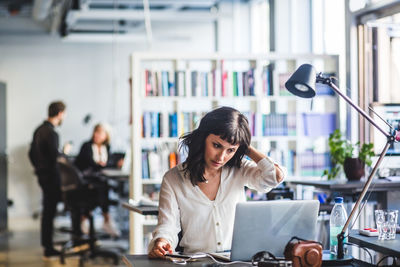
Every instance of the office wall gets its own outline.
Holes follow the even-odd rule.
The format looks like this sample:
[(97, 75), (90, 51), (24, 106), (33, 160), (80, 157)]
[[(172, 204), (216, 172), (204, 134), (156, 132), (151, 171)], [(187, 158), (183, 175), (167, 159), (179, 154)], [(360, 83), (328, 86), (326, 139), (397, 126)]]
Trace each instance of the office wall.
[[(9, 217), (28, 216), (40, 211), (41, 192), (27, 157), (28, 148), (34, 130), (46, 117), (48, 104), (54, 100), (61, 99), (67, 103), (67, 116), (63, 124), (58, 130), (62, 144), (72, 140), (74, 147), (73, 152), (77, 152), (82, 142), (90, 137), (93, 125), (100, 121), (108, 122), (113, 128), (113, 146), (115, 150), (122, 150), (126, 147), (130, 135), (129, 122), (129, 55), (135, 51), (150, 51), (149, 46), (145, 43), (74, 43), (62, 42), (58, 36), (51, 36), (29, 19), (8, 18), (0, 18), (0, 79), (6, 83), (8, 90), (7, 100), (8, 170), (8, 197), (14, 201), (14, 206), (9, 209)], [(218, 31), (217, 41), (214, 31), (214, 23), (168, 23), (164, 25), (153, 25), (153, 34), (155, 41), (151, 47), (151, 51), (178, 52), (214, 52), (219, 41), (218, 49), (222, 52), (249, 52), (248, 11), (234, 6), (244, 4), (237, 3), (233, 4), (224, 4), (224, 16), (221, 20), (223, 27), (222, 31)], [(92, 117), (90, 124), (83, 124), (83, 118), (90, 113)], [(157, 36), (165, 36), (169, 34), (183, 38), (166, 38), (160, 41)], [(233, 30), (234, 25), (241, 25), (241, 30)], [(229, 16), (234, 11), (236, 16)], [(240, 38), (231, 35), (236, 33)]]

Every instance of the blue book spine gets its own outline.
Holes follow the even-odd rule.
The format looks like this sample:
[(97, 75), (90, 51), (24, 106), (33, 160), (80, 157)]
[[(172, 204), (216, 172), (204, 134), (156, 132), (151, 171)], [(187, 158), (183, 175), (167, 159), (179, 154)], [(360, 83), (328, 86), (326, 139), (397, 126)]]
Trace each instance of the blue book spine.
[(157, 112), (151, 112), (151, 137), (159, 137), (159, 113)]
[(166, 71), (162, 71), (162, 95), (164, 96), (168, 96), (169, 94), (169, 87), (168, 76), (168, 72)]
[(170, 132), (170, 137), (177, 137), (178, 135), (178, 122), (177, 113), (171, 113), (173, 114), (169, 114), (169, 120), (170, 128), (169, 126)]

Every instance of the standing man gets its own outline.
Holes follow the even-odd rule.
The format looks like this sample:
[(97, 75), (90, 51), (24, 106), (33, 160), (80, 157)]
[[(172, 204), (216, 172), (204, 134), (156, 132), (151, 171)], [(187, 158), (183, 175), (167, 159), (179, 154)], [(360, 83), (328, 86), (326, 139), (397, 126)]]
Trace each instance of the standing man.
[(29, 152), (29, 157), (37, 175), (39, 184), (43, 193), (43, 207), (41, 221), (41, 244), (44, 248), (44, 257), (58, 256), (61, 253), (53, 248), (53, 223), (56, 213), (57, 203), (61, 200), (60, 177), (59, 171), (57, 165), (57, 158), (59, 154), (58, 148), (59, 146), (59, 137), (54, 127), (61, 125), (65, 115), (65, 104), (60, 101), (50, 103), (48, 110), (48, 118), (34, 131), (33, 138)]

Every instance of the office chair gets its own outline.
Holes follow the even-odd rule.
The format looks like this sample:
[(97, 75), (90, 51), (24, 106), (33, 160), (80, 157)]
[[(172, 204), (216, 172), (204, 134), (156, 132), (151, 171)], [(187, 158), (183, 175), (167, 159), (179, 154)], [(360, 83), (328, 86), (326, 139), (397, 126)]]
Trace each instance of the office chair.
[[(61, 180), (61, 190), (63, 195), (63, 199), (66, 209), (70, 211), (72, 222), (72, 239), (64, 244), (61, 251), (60, 262), (64, 265), (66, 256), (81, 255), (80, 261), (81, 265), (87, 257), (91, 258), (100, 257), (111, 258), (116, 266), (118, 264), (120, 256), (116, 251), (100, 249), (96, 244), (96, 238), (94, 226), (94, 220), (91, 211), (98, 206), (96, 194), (91, 185), (83, 180), (83, 174), (71, 163), (66, 158), (60, 157), (58, 163)], [(80, 221), (81, 215), (85, 215), (89, 221), (89, 239), (83, 239), (80, 227)], [(84, 247), (85, 244), (88, 249), (70, 253), (67, 253), (68, 250), (78, 247)]]

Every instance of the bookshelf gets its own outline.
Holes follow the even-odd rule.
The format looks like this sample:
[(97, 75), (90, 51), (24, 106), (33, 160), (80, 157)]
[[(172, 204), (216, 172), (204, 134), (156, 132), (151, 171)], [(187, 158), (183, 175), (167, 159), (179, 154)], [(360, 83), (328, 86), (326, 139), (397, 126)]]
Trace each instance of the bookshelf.
[[(339, 100), (327, 87), (313, 100), (302, 99), (289, 95), (284, 88), (284, 84), (294, 70), (303, 63), (311, 63), (319, 69), (339, 77), (339, 57), (335, 55), (298, 54), (294, 55), (268, 54), (248, 54), (244, 55), (220, 54), (188, 54), (134, 53), (131, 58), (132, 96), (131, 102), (132, 130), (131, 135), (132, 167), (130, 181), (130, 198), (138, 201), (144, 196), (157, 200), (162, 177), (165, 171), (175, 164), (184, 160), (185, 156), (177, 151), (178, 145), (178, 137), (194, 128), (203, 114), (219, 106), (231, 106), (243, 112), (248, 118), (253, 137), (252, 142), (254, 146), (288, 168), (289, 177), (311, 177), (320, 176), (329, 163), (328, 148), (327, 142), (329, 133), (339, 126)], [(155, 217), (148, 217), (134, 213), (130, 213), (130, 253), (146, 253), (146, 244), (157, 221)]]

